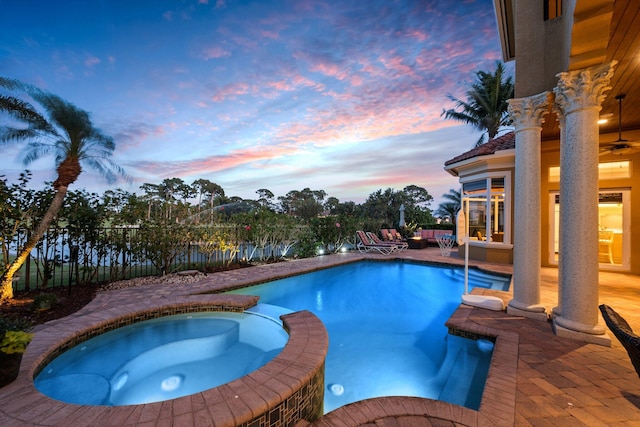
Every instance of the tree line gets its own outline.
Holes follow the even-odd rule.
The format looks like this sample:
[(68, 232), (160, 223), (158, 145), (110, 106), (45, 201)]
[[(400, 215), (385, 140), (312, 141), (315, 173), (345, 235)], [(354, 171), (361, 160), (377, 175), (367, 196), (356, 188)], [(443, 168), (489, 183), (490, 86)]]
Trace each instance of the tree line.
[[(203, 211), (212, 218), (217, 206), (222, 211), (245, 206), (307, 220), (323, 215), (339, 215), (377, 218), (389, 227), (397, 224), (400, 205), (404, 204), (407, 221), (423, 224), (432, 223), (433, 217), (429, 205), (433, 199), (426, 189), (412, 185), (398, 191), (390, 188), (373, 192), (363, 204), (343, 203), (320, 190), (294, 190), (276, 199), (268, 189), (258, 189), (256, 200), (239, 200), (227, 197), (220, 186), (207, 180), (196, 180), (190, 186), (177, 177), (156, 184), (148, 183), (140, 187), (145, 193), (140, 196), (117, 189), (100, 196), (80, 191), (69, 193), (69, 186), (77, 180), (84, 167), (95, 170), (112, 183), (118, 176), (128, 179), (127, 173), (110, 159), (116, 147), (114, 140), (95, 126), (89, 113), (55, 95), (14, 79), (0, 77), (0, 111), (9, 117), (8, 124), (0, 126), (0, 144), (24, 143), (23, 162), (26, 166), (42, 157), (54, 156), (57, 178), (42, 192), (31, 192), (26, 188), (31, 176), (28, 171), (21, 175), (18, 183), (10, 184), (4, 178), (0, 181), (3, 262), (1, 266), (0, 301), (13, 298), (12, 279), (54, 221), (59, 219), (61, 208), (69, 211), (68, 218), (88, 216), (104, 211), (112, 222), (159, 221), (204, 221)], [(502, 127), (510, 125), (506, 101), (513, 96), (513, 81), (505, 75), (503, 64), (499, 62), (494, 73), (478, 71), (465, 101), (449, 95), (457, 108), (442, 111), (443, 117), (468, 124), (486, 133), (492, 139)], [(27, 241), (11, 261), (5, 244), (20, 225), (32, 228)], [(436, 212), (452, 217), (459, 206), (460, 194), (452, 190), (446, 196), (449, 204), (440, 206)], [(42, 213), (38, 217), (28, 214), (37, 210)], [(197, 196), (196, 206), (188, 200)], [(478, 143), (484, 142), (484, 133)], [(72, 208), (69, 201), (76, 201)]]

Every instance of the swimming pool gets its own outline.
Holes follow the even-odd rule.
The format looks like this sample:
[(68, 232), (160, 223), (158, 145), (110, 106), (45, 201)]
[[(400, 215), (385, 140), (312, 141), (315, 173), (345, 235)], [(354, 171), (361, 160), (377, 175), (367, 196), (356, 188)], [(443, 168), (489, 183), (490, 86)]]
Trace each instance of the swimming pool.
[[(396, 395), (425, 397), (442, 400), (476, 409), (478, 408), (491, 356), (491, 343), (475, 341), (449, 335), (444, 323), (459, 305), (464, 286), (461, 269), (398, 261), (390, 262), (363, 261), (228, 292), (238, 294), (259, 295), (261, 302), (295, 310), (309, 310), (321, 319), (329, 334), (329, 350), (326, 361), (325, 376), (326, 389), (324, 403), (326, 412), (349, 403), (367, 398)], [(469, 285), (471, 290), (477, 286), (498, 289), (508, 289), (510, 278), (471, 272)]]
[(278, 355), (287, 342), (288, 336), (279, 321), (259, 312), (268, 312), (268, 306), (255, 309), (256, 313), (200, 312), (168, 316), (136, 323), (107, 332), (82, 343), (61, 354), (45, 367), (34, 380), (34, 385), (40, 392), (60, 401), (77, 404), (114, 406), (151, 403), (189, 395), (235, 380), (261, 367)]

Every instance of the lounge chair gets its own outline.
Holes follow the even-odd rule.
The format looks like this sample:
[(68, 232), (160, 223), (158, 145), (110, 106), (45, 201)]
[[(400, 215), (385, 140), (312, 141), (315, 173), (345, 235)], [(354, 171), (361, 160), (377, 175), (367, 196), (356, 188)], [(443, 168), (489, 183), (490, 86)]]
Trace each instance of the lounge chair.
[(372, 243), (376, 244), (381, 245), (395, 246), (397, 250), (401, 251), (407, 249), (409, 244), (403, 241), (384, 241), (379, 238), (378, 237), (375, 233), (371, 232), (366, 232), (367, 235)]
[(356, 232), (357, 242), (356, 246), (358, 250), (363, 253), (367, 253), (372, 251), (376, 251), (381, 254), (388, 255), (398, 250), (397, 246), (393, 244), (377, 244), (371, 241), (371, 240), (364, 231), (360, 230)]
[(391, 234), (389, 230), (387, 229), (381, 229), (381, 234), (384, 241), (395, 241), (396, 239)]
[(394, 229), (389, 229), (389, 232), (392, 237), (395, 241), (404, 241), (404, 239), (401, 234)]
[(626, 321), (616, 312), (610, 307), (602, 303), (599, 307), (604, 320), (608, 327), (625, 348), (638, 375), (640, 378), (640, 337), (634, 333), (632, 329)]

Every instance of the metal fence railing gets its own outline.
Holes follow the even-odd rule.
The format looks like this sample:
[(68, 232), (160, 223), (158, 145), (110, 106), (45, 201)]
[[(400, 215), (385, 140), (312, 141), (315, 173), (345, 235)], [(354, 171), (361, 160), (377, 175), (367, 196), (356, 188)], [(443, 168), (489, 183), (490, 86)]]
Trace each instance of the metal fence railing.
[[(14, 292), (109, 282), (178, 271), (188, 269), (201, 269), (221, 264), (253, 259), (285, 256), (292, 246), (291, 242), (268, 239), (253, 242), (242, 239), (242, 230), (237, 226), (216, 225), (205, 228), (196, 226), (179, 228), (173, 236), (171, 227), (158, 228), (116, 227), (85, 230), (77, 230), (66, 228), (51, 228), (34, 249), (14, 278)], [(11, 241), (0, 249), (8, 252), (10, 258), (16, 254), (19, 248), (23, 248), (28, 238), (28, 230), (18, 230)]]

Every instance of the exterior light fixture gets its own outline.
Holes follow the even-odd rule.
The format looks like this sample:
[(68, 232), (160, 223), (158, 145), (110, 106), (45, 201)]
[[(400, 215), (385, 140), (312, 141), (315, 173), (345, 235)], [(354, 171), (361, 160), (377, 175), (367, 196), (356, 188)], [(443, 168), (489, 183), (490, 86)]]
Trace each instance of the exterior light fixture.
[(608, 114), (604, 114), (600, 115), (598, 122), (598, 124), (602, 125), (603, 124), (608, 123), (609, 119), (610, 119), (614, 116), (613, 115), (612, 113), (606, 113)]

